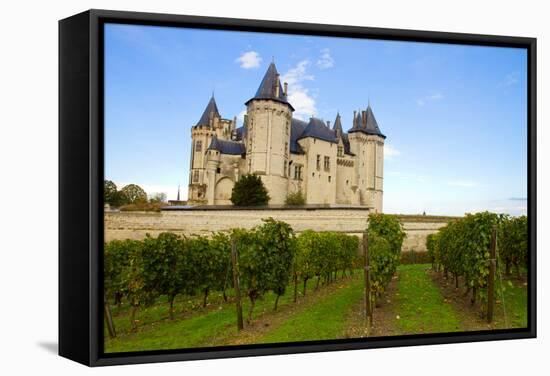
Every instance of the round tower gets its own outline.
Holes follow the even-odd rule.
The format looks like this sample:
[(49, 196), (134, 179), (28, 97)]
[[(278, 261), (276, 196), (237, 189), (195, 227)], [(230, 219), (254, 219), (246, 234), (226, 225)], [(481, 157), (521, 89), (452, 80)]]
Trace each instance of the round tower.
[(353, 123), (352, 128), (348, 131), (351, 151), (356, 155), (354, 180), (353, 185), (355, 192), (354, 203), (371, 207), (377, 212), (382, 212), (383, 192), (383, 162), (384, 144), (386, 136), (382, 134), (373, 113), (370, 104), (365, 111), (354, 112)]
[(197, 124), (191, 128), (192, 143), (191, 148), (188, 199), (191, 204), (206, 203), (206, 186), (208, 183), (206, 175), (207, 159), (206, 152), (212, 140), (216, 134), (216, 130), (222, 120), (215, 101), (214, 96), (212, 96)]
[(246, 145), (248, 169), (247, 173), (254, 173), (260, 176), (270, 195), (270, 204), (284, 204), (288, 193), (288, 168), (290, 157), (290, 137), (292, 113), (294, 109), (287, 101), (286, 84), (284, 91), (281, 84), (279, 74), (276, 69), (275, 64), (271, 63), (254, 97), (244, 103), (247, 107), (247, 126)]

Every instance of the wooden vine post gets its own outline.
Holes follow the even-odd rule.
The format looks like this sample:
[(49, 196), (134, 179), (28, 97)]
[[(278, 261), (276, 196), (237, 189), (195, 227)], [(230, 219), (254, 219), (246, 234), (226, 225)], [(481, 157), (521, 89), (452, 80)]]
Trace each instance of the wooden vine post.
[(104, 313), (110, 338), (114, 338), (116, 337), (116, 333), (114, 325), (110, 308), (106, 297), (104, 293)]
[(242, 306), (240, 287), (239, 275), (238, 262), (238, 257), (236, 243), (235, 239), (232, 236), (231, 241), (231, 258), (233, 273), (233, 283), (235, 291), (236, 297), (237, 322), (237, 326), (239, 331), (243, 329), (244, 327), (243, 323)]
[(371, 299), (370, 274), (370, 270), (368, 248), (368, 230), (363, 233), (362, 247), (363, 249), (364, 267), (365, 289), (365, 316), (367, 323), (367, 329), (372, 325), (372, 309), (371, 305), (372, 303)]
[(492, 230), (491, 241), (490, 245), (489, 268), (487, 296), (487, 322), (490, 323), (493, 321), (494, 310), (495, 296), (495, 285), (496, 263), (496, 255), (497, 233), (497, 229), (495, 225)]

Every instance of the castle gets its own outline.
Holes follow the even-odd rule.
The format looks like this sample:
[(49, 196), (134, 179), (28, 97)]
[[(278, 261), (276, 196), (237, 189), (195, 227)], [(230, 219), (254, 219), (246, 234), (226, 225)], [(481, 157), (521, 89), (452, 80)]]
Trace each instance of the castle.
[(332, 129), (329, 122), (313, 117), (307, 122), (292, 117), (294, 108), (287, 98), (287, 82), (282, 85), (275, 64), (271, 63), (255, 95), (245, 103), (246, 113), (242, 127), (236, 128), (236, 116), (231, 120), (222, 118), (213, 95), (198, 122), (191, 130), (192, 142), (190, 166), (188, 201), (190, 205), (229, 205), (233, 186), (240, 176), (251, 173), (259, 174), (270, 195), (270, 205), (283, 205), (289, 193), (301, 191), (307, 204), (323, 204), (333, 206), (362, 206), (371, 208), (377, 212), (382, 212), (383, 186), (383, 159), (385, 137), (381, 132), (370, 105), (364, 111), (354, 112), (352, 127), (344, 133), (340, 115), (337, 113)]

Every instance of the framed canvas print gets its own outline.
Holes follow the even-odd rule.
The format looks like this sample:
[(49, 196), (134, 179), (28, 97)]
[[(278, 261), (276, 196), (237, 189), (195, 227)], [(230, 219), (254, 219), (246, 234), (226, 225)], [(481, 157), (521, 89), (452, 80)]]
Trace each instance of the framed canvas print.
[(525, 338), (536, 337), (535, 151), (536, 139), (536, 40), (531, 38), (448, 33), (97, 10), (91, 10), (59, 21), (59, 151), (60, 155), (59, 354), (89, 366)]

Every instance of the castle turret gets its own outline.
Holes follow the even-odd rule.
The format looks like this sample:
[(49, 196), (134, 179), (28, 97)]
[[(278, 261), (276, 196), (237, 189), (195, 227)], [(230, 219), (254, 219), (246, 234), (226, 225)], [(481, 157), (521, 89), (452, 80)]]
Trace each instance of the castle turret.
[(205, 174), (207, 165), (206, 154), (207, 149), (216, 133), (216, 128), (218, 128), (222, 120), (215, 100), (214, 96), (212, 95), (198, 122), (191, 129), (192, 142), (191, 149), (190, 165), (189, 186), (189, 203), (203, 203), (206, 198), (206, 184), (208, 183)]
[(372, 110), (370, 103), (365, 111), (354, 112), (354, 122), (352, 127), (348, 132), (351, 151), (356, 155), (355, 172), (355, 184), (357, 187), (355, 200), (357, 204), (371, 206), (378, 212), (382, 212), (383, 180), (383, 156), (385, 136), (381, 132)]
[(248, 173), (254, 173), (260, 176), (271, 197), (270, 204), (284, 204), (288, 191), (288, 178), (287, 174), (290, 157), (290, 131), (293, 108), (287, 99), (287, 86), (283, 89), (275, 64), (271, 63), (254, 97), (245, 102), (247, 109), (246, 156), (248, 165)]

